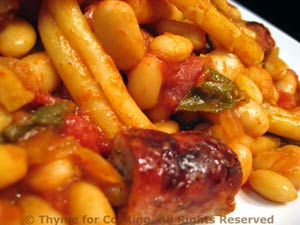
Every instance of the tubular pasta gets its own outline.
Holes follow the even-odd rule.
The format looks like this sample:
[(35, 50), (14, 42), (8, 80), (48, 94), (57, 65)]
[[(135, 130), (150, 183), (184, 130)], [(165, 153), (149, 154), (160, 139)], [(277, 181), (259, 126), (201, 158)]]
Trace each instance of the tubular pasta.
[(232, 22), (228, 18), (223, 15), (207, 0), (179, 1), (181, 0), (170, 0), (170, 2), (177, 6), (179, 9), (183, 11), (186, 17), (193, 21), (198, 25), (205, 31), (212, 36), (229, 50), (233, 52), (248, 66), (261, 63), (264, 56), (263, 51), (259, 44), (255, 40), (248, 36), (244, 33)]
[(142, 128), (153, 128), (153, 125), (136, 104), (128, 92), (120, 74), (110, 56), (106, 54), (89, 27), (81, 12), (76, 0), (67, 0), (63, 1), (55, 0), (47, 0), (45, 2), (50, 12), (60, 28), (69, 41), (72, 46), (76, 46), (76, 48), (82, 57), (95, 79), (98, 81), (102, 88), (105, 95), (111, 104), (114, 110), (124, 123), (124, 125)]
[(111, 137), (119, 130), (122, 124), (111, 108), (106, 98), (103, 94), (101, 89), (93, 78), (80, 57), (72, 48), (67, 40), (53, 19), (44, 7), (41, 12), (39, 20), (39, 30), (45, 47), (61, 77), (70, 92), (72, 96), (78, 103), (82, 109), (88, 111), (93, 120), (98, 124), (106, 135), (106, 136)]

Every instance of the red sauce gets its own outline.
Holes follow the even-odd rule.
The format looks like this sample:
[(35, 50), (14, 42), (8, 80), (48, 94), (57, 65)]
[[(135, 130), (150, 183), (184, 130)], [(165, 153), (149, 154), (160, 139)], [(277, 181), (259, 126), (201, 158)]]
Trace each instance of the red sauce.
[(45, 200), (48, 202), (50, 202), (53, 207), (57, 210), (65, 215), (69, 214), (68, 213), (69, 195), (70, 188), (74, 182), (71, 182), (59, 189), (49, 191), (40, 193), (40, 196)]
[(196, 56), (190, 56), (189, 58), (181, 62), (171, 62), (163, 61), (163, 79), (164, 79), (162, 87), (159, 98), (159, 104), (167, 108), (170, 112), (174, 112), (175, 109), (181, 100), (191, 89), (196, 83), (203, 70), (203, 60)]
[(67, 116), (64, 121), (64, 123), (61, 129), (60, 130), (60, 134), (66, 136), (70, 135), (76, 138), (79, 143), (84, 147), (88, 148), (100, 153), (101, 155), (106, 156), (109, 154), (110, 150), (109, 141), (105, 138), (103, 133), (97, 125), (92, 122), (86, 117), (82, 114), (79, 114), (74, 113), (67, 115)]
[[(277, 102), (278, 106), (285, 109), (289, 110), (295, 108), (297, 105), (296, 97), (293, 95), (289, 93), (285, 92), (281, 90), (278, 90), (279, 96), (279, 98)], [(295, 77), (296, 83), (299, 80), (298, 75), (292, 69), (288, 69), (287, 72), (288, 73)], [(297, 87), (297, 91), (298, 93), (299, 86), (298, 84)]]
[(34, 105), (35, 104), (37, 106), (51, 105), (56, 103), (58, 99), (50, 94), (49, 92), (43, 91), (39, 91), (35, 93)]
[(279, 90), (278, 89), (279, 97), (279, 98), (277, 102), (278, 106), (285, 109), (289, 110), (295, 108), (297, 104), (295, 98), (292, 94)]

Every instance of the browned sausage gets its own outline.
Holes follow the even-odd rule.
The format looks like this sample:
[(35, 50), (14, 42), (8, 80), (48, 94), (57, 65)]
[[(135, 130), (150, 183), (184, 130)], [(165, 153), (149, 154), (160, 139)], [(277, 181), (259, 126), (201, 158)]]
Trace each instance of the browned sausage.
[(128, 201), (126, 205), (119, 210), (119, 225), (131, 224), (138, 225), (150, 223), (153, 224), (168, 224), (173, 225), (182, 223), (184, 218), (202, 218), (207, 216), (224, 215), (232, 211), (235, 207), (234, 198), (240, 188), (242, 175), (240, 164), (234, 152), (217, 139), (205, 133), (198, 131), (187, 131), (172, 135), (153, 130), (145, 130), (132, 128), (124, 130), (115, 137), (113, 141), (113, 152), (110, 159), (114, 166), (120, 171), (128, 185), (129, 191)]

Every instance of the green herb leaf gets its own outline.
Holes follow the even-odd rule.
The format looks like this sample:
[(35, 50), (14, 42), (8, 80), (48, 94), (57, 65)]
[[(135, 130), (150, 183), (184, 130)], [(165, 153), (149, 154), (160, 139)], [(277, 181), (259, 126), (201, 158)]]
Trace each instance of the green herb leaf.
[(246, 99), (245, 94), (229, 79), (217, 72), (211, 69), (207, 69), (204, 81), (200, 84), (192, 88), (190, 92), (182, 99), (176, 109), (178, 111), (190, 111), (197, 112), (195, 111), (211, 112), (215, 113), (229, 109), (234, 108), (238, 102)]
[(31, 113), (32, 114), (21, 123), (15, 124), (17, 123), (13, 123), (4, 129), (2, 133), (3, 138), (8, 141), (14, 142), (16, 141), (26, 133), (33, 128), (37, 126), (45, 125), (49, 125), (57, 127), (61, 126), (67, 113), (69, 110), (68, 104), (65, 102), (61, 102), (56, 104), (44, 106)]
[(68, 105), (64, 102), (60, 102), (62, 103), (56, 103), (58, 104), (44, 106), (40, 108), (32, 114), (32, 120), (34, 124), (45, 125), (49, 125), (60, 126), (62, 123), (66, 114), (68, 111)]

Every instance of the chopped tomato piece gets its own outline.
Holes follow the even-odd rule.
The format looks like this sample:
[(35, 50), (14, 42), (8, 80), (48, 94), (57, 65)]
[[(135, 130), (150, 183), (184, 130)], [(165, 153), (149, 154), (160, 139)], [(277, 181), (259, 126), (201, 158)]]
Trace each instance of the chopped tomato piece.
[(64, 121), (62, 128), (60, 130), (60, 134), (65, 135), (69, 135), (74, 136), (77, 140), (82, 146), (93, 150), (99, 153), (104, 156), (108, 156), (108, 155), (110, 151), (109, 141), (105, 138), (103, 133), (98, 126), (97, 126), (82, 115), (73, 113), (68, 115), (67, 116)]
[(165, 62), (165, 67), (163, 73), (164, 81), (160, 95), (160, 101), (163, 106), (171, 110), (173, 112), (178, 104), (182, 99), (191, 89), (196, 83), (203, 70), (203, 60), (198, 57), (192, 56), (184, 61), (179, 63), (175, 63)]
[(278, 89), (279, 97), (279, 98), (277, 102), (278, 106), (285, 109), (293, 109), (297, 104), (295, 99), (294, 96), (286, 92), (279, 90)]

